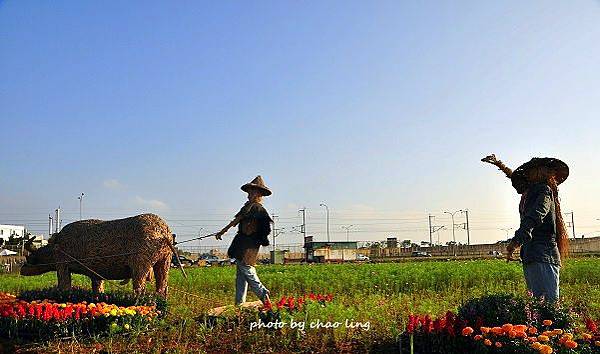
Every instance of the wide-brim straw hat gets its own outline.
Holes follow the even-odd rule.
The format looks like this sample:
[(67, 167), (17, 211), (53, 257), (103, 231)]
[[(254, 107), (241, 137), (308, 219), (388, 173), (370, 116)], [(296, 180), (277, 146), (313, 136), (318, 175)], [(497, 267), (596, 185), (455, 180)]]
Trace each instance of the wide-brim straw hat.
[(249, 192), (249, 190), (254, 189), (259, 190), (263, 196), (268, 196), (272, 194), (271, 190), (265, 185), (263, 178), (260, 175), (256, 177), (250, 182), (245, 184), (240, 188), (245, 192)]
[(516, 188), (529, 183), (527, 175), (529, 170), (539, 167), (545, 167), (552, 171), (558, 185), (564, 182), (569, 176), (569, 168), (567, 164), (558, 159), (545, 157), (546, 158), (533, 158), (529, 161), (523, 164), (513, 171), (511, 178), (512, 185)]

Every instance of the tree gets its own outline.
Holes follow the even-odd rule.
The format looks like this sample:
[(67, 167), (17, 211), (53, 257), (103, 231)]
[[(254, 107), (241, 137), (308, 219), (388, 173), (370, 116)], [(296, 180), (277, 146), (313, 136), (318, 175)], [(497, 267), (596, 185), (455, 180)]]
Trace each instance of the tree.
[(412, 240), (403, 240), (401, 243), (401, 245), (403, 248), (407, 248), (411, 247), (412, 243)]

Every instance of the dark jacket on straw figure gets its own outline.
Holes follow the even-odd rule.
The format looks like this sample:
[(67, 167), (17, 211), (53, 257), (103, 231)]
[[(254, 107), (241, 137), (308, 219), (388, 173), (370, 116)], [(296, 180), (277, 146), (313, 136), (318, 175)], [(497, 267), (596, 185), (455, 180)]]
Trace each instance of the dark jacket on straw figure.
[(270, 302), (269, 291), (261, 282), (257, 275), (255, 267), (260, 246), (269, 246), (268, 236), (271, 231), (271, 225), (273, 221), (262, 204), (262, 198), (273, 194), (265, 184), (261, 176), (257, 176), (254, 180), (242, 186), (242, 190), (248, 193), (248, 200), (231, 222), (215, 235), (219, 241), (222, 235), (226, 233), (231, 227), (238, 226), (238, 230), (228, 250), (229, 257), (236, 259), (237, 270), (236, 275), (236, 289), (235, 302), (237, 306), (245, 303), (248, 286), (264, 304)]
[(495, 165), (510, 178), (513, 186), (522, 197), (519, 205), (520, 225), (507, 247), (507, 259), (511, 261), (514, 250), (520, 246), (520, 256), (522, 260), (526, 283), (529, 290), (537, 297), (543, 297), (549, 301), (556, 301), (559, 297), (559, 277), (561, 262), (561, 258), (565, 258), (568, 254), (569, 245), (568, 236), (562, 216), (558, 194), (558, 186), (567, 179), (569, 172), (568, 166), (563, 162), (554, 158), (534, 158), (513, 171), (505, 165), (493, 155), (489, 155), (481, 160)]

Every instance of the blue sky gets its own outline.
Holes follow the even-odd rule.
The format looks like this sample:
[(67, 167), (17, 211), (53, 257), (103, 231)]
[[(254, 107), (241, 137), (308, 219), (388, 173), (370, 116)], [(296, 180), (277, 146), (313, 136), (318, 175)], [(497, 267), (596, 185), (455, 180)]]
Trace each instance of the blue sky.
[[(288, 232), (299, 223), (298, 207), (308, 207), (308, 232), (323, 238), (325, 227), (324, 201), (331, 209), (333, 239), (345, 239), (341, 225), (356, 224), (353, 239), (382, 239), (391, 235), (420, 241), (427, 238), (427, 213), (435, 213), (437, 224), (450, 224), (441, 211), (469, 208), (474, 242), (496, 241), (506, 235), (500, 228), (518, 227), (517, 196), (500, 172), (478, 160), (493, 151), (512, 168), (534, 156), (557, 156), (571, 166), (571, 176), (561, 189), (564, 210), (575, 210), (578, 234), (600, 235), (600, 209), (593, 200), (600, 195), (598, 152), (600, 101), (600, 3), (595, 1), (413, 2), (381, 1), (273, 2), (95, 2), (59, 1), (49, 2), (1, 1), (0, 8), (0, 125), (4, 136), (0, 140), (0, 223), (23, 223), (42, 233), (47, 214), (59, 205), (65, 209), (65, 223), (79, 218), (77, 195), (84, 191), (84, 217), (108, 219), (149, 211), (162, 215), (182, 238), (193, 237), (199, 230), (216, 231), (245, 201), (239, 186), (260, 173), (275, 192), (265, 205), (281, 217), (282, 243), (301, 243), (299, 233)], [(440, 232), (442, 242), (451, 239), (450, 232)]]

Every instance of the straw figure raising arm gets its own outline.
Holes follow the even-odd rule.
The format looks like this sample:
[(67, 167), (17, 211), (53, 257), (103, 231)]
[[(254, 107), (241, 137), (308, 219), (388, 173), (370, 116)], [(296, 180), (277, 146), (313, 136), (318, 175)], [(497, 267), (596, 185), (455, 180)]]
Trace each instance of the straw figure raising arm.
[(521, 196), (519, 205), (520, 227), (515, 231), (515, 235), (507, 245), (507, 260), (511, 260), (513, 252), (519, 247), (527, 288), (537, 297), (543, 297), (549, 301), (556, 301), (559, 297), (559, 283), (561, 260), (568, 255), (569, 247), (568, 235), (563, 220), (557, 187), (569, 177), (569, 167), (562, 161), (555, 158), (534, 158), (518, 167), (514, 171), (507, 167), (493, 155), (489, 155), (481, 160), (495, 165), (509, 177), (513, 186)]

